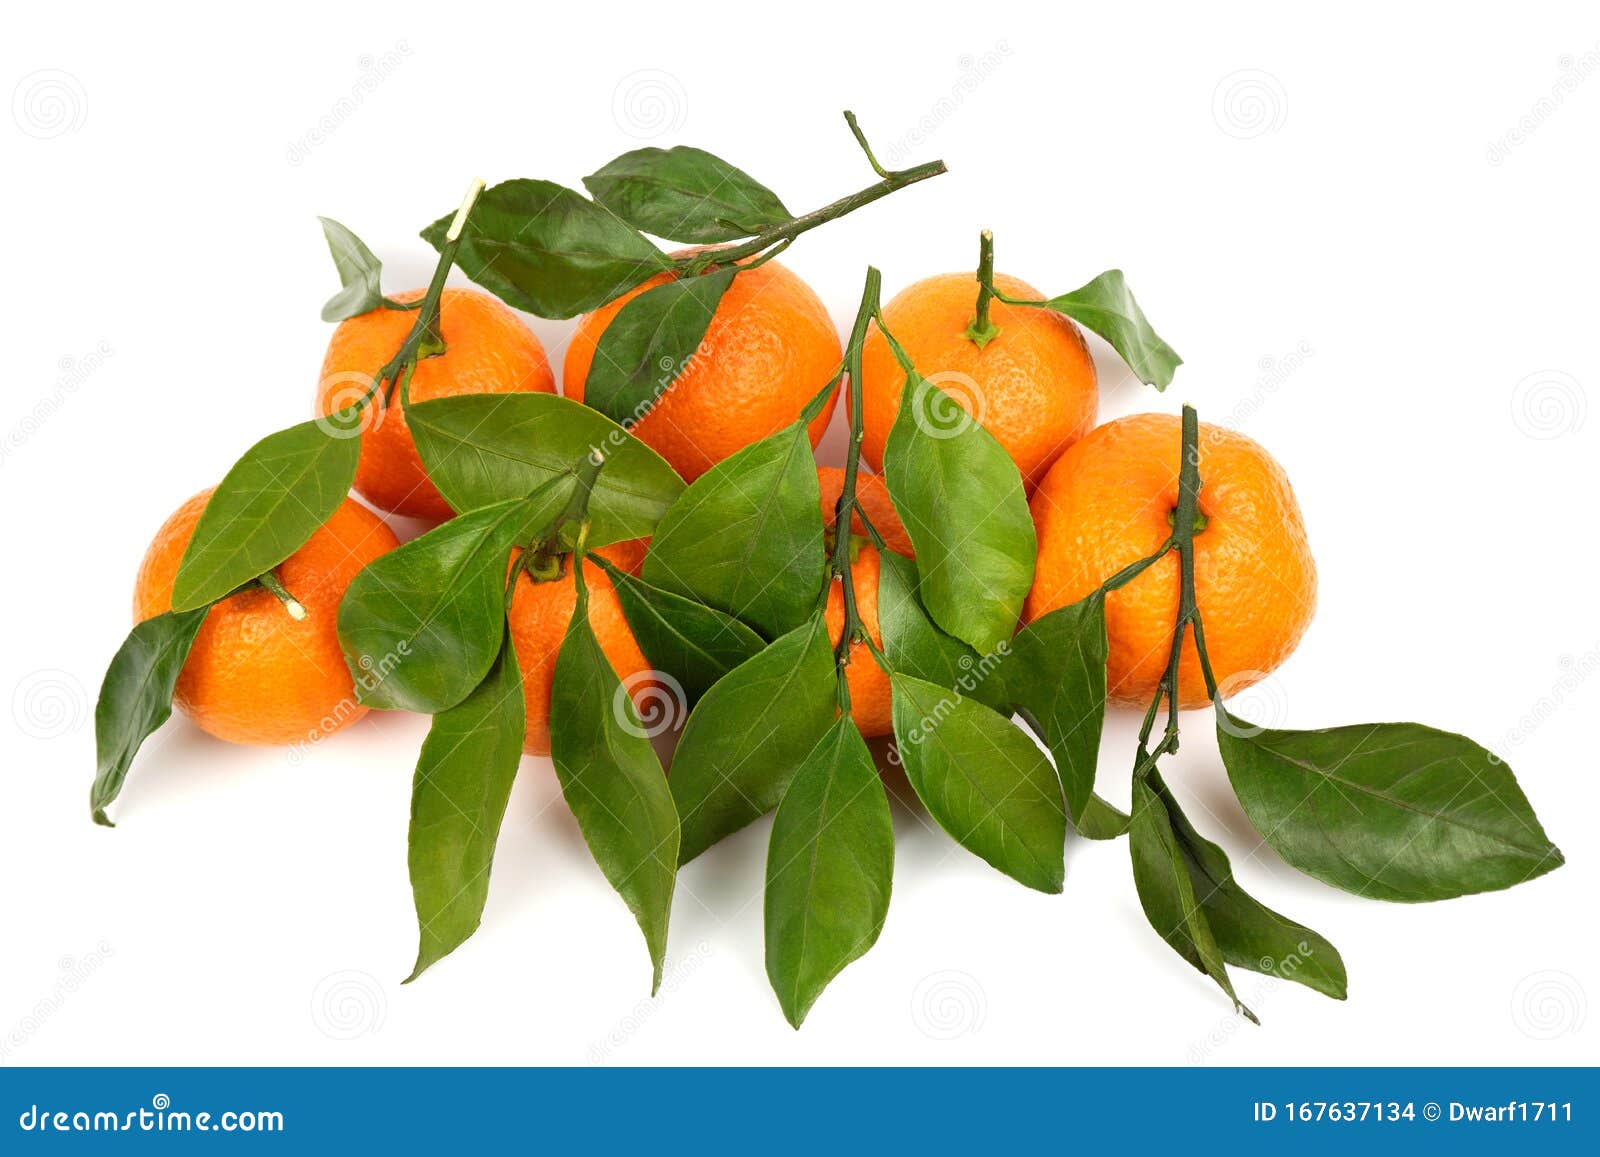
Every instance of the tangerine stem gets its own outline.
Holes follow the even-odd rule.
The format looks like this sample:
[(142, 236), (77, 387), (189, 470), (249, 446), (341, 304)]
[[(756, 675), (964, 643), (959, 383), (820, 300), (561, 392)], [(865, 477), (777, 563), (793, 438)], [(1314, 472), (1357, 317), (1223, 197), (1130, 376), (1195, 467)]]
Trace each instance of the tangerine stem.
[(964, 332), (964, 336), (982, 349), (999, 334), (1001, 329), (990, 320), (990, 306), (995, 294), (992, 284), (994, 273), (993, 235), (991, 230), (983, 230), (980, 235), (980, 255), (977, 277), (979, 287), (974, 318)]
[(710, 250), (684, 260), (680, 268), (683, 275), (697, 274), (713, 264), (726, 265), (757, 254), (775, 244), (789, 241), (818, 226), (846, 215), (903, 188), (946, 172), (948, 168), (941, 159), (902, 170), (887, 170), (881, 166), (873, 155), (853, 115), (847, 112), (846, 119), (876, 172), (882, 179), (874, 184), (811, 212), (788, 220), (746, 241), (726, 248)]
[(278, 599), (290, 617), (296, 621), (304, 621), (308, 616), (308, 611), (304, 606), (287, 588), (274, 570), (268, 570), (258, 577), (259, 584)]
[(877, 309), (881, 287), (881, 273), (869, 266), (861, 300), (848, 343), (845, 358), (849, 392), (850, 432), (843, 485), (835, 509), (835, 536), (830, 578), (837, 577), (841, 581), (845, 613), (844, 628), (835, 650), (836, 660), (841, 669), (848, 664), (850, 645), (855, 642), (865, 642), (875, 661), (885, 666), (883, 655), (871, 638), (860, 616), (853, 579), (851, 556), (851, 523), (858, 506), (857, 484), (862, 443), (864, 439), (862, 389), (862, 353), (868, 327)]

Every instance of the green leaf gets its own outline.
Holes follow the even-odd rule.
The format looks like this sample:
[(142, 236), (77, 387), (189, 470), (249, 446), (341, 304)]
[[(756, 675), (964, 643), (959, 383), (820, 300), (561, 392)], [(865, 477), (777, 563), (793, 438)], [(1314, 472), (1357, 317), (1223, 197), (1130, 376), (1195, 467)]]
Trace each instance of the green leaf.
[(380, 286), (382, 263), (352, 231), (331, 218), (318, 217), (343, 288), (322, 307), (321, 317), (324, 322), (335, 322), (360, 315), (382, 305), (383, 297)]
[(787, 1020), (797, 1029), (819, 995), (843, 968), (869, 951), (878, 938), (888, 911), (893, 872), (894, 836), (887, 796), (870, 752), (850, 717), (844, 715), (832, 726), (798, 768), (776, 811), (768, 851), (765, 900), (766, 970)]
[(606, 571), (637, 644), (655, 669), (673, 674), (691, 702), (698, 700), (723, 676), (764, 649), (766, 644), (756, 632), (734, 617), (668, 591), (661, 590), (619, 568), (595, 554), (591, 558)]
[(96, 823), (113, 827), (104, 810), (119, 794), (133, 760), (144, 740), (171, 716), (173, 692), (191, 646), (211, 607), (206, 606), (183, 612), (166, 612), (141, 622), (133, 628), (109, 664), (95, 709), (97, 772), (90, 792), (91, 816)]
[(1320, 934), (1262, 905), (1237, 884), (1224, 850), (1201, 835), (1192, 825), (1159, 775), (1152, 771), (1149, 782), (1165, 808), (1178, 847), (1182, 854), (1196, 898), (1226, 963), (1299, 983), (1340, 1001), (1348, 995), (1345, 967), (1338, 950)]
[(413, 782), (408, 851), (408, 864), (420, 932), (419, 953), (408, 983), (467, 940), (480, 924), (495, 847), (522, 752), (525, 724), (524, 694), (514, 651), (508, 638), (482, 683), (457, 705), (435, 715), (419, 756)]
[(885, 451), (884, 472), (891, 497), (914, 545), (923, 602), (938, 625), (986, 655), (1011, 639), (1032, 582), (1037, 542), (1019, 471), (1000, 444), (939, 387), (912, 372), (908, 377)]
[(1007, 713), (1011, 707), (1005, 672), (1008, 665), (999, 654), (981, 656), (965, 643), (942, 631), (930, 618), (917, 595), (917, 564), (890, 551), (879, 552), (878, 615), (884, 650), (893, 669), (941, 687), (955, 689), (996, 710)]
[(465, 395), (410, 404), (406, 410), (407, 423), (431, 479), (454, 509), (464, 511), (525, 495), (552, 479), (563, 477), (570, 492), (572, 465), (593, 448), (601, 449), (607, 458), (589, 499), (590, 547), (651, 535), (662, 514), (683, 491), (684, 483), (659, 455), (599, 413), (579, 403), (548, 393), (516, 393), (499, 395)]
[(1510, 887), (1553, 870), (1564, 862), (1561, 852), (1551, 843), (1509, 768), (1490, 752), (1465, 737), (1413, 723), (1363, 724), (1308, 731), (1256, 729), (1218, 707), (1217, 740), (1231, 782), (1250, 820), (1270, 846), (1292, 866), (1327, 883), (1362, 896), (1401, 902), (1429, 901)]
[(703, 602), (749, 622), (770, 638), (788, 632), (806, 620), (822, 591), (826, 564), (817, 473), (805, 421), (800, 421), (737, 452), (692, 483), (661, 519), (642, 567), (643, 578), (657, 586)]
[(673, 280), (645, 291), (625, 303), (600, 337), (584, 388), (584, 403), (619, 422), (638, 421), (683, 370), (699, 349), (720, 301), (738, 271), (734, 266), (711, 273)]
[(1007, 719), (984, 705), (928, 682), (896, 672), (891, 675), (893, 724), (899, 755), (911, 785), (937, 823), (967, 849), (1026, 886), (1051, 894), (1063, 890), (1066, 819), (1056, 774), (1035, 743)]
[(661, 980), (680, 843), (679, 821), (665, 775), (630, 699), (601, 648), (588, 620), (588, 595), (580, 566), (573, 566), (579, 598), (556, 661), (550, 715), (552, 758), (565, 797), (597, 863), (632, 911), (646, 940), (653, 964), (652, 993)]
[(1209, 976), (1231, 999), (1237, 1012), (1258, 1024), (1257, 1018), (1239, 999), (1226, 970), (1224, 958), (1194, 888), (1187, 861), (1164, 804), (1146, 777), (1134, 776), (1129, 846), (1136, 889), (1149, 923), (1176, 952), (1202, 973)]
[[(471, 278), (513, 307), (546, 318), (566, 318), (598, 308), (672, 265), (670, 259), (618, 216), (568, 188), (544, 180), (516, 179), (487, 188), (478, 198), (461, 235), (455, 263)], [(441, 252), (454, 215), (452, 211), (423, 230), (421, 236)]]
[(207, 606), (283, 562), (332, 516), (346, 497), (353, 481), (361, 445), (356, 430), (331, 432), (324, 427), (328, 421), (343, 420), (346, 410), (333, 419), (311, 420), (274, 433), (258, 442), (235, 463), (210, 497), (184, 553), (173, 587), (172, 610), (185, 611)]
[(1097, 591), (1084, 600), (1051, 612), (1026, 626), (1014, 639), (1004, 668), (1015, 707), (1050, 749), (1065, 795), (1069, 818), (1080, 833), (1095, 839), (1113, 838), (1126, 832), (1129, 818), (1093, 793), (1106, 704), (1106, 667), (1108, 652), (1103, 593)]
[(640, 230), (670, 240), (709, 244), (742, 239), (791, 220), (791, 215), (775, 194), (733, 165), (705, 151), (683, 145), (669, 149), (643, 148), (621, 155), (583, 181), (594, 199)]
[(1051, 299), (1046, 303), (1049, 308), (1072, 318), (1109, 342), (1141, 381), (1162, 390), (1172, 381), (1175, 370), (1183, 361), (1172, 348), (1155, 333), (1127, 285), (1122, 270), (1108, 270), (1078, 289)]
[(550, 487), (535, 498), (498, 503), (454, 518), (371, 562), (352, 580), (341, 601), (337, 618), (338, 635), (357, 685), (359, 701), (370, 706), (435, 714), (457, 705), (484, 679), (500, 650), (505, 627), (505, 586), (511, 548), (555, 517), (566, 497), (559, 487)]
[(714, 684), (688, 718), (673, 759), (670, 785), (682, 824), (681, 862), (686, 863), (715, 843), (750, 823), (777, 805), (795, 771), (838, 715), (836, 669), (824, 617), (818, 612), (804, 625), (781, 637)]

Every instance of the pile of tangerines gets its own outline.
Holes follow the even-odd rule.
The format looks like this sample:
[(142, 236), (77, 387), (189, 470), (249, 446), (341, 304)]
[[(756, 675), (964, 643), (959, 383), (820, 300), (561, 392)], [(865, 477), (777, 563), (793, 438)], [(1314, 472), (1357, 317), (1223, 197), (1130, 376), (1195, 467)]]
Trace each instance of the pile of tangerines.
[[(1219, 848), (1192, 829), (1156, 769), (1178, 745), (1178, 710), (1215, 705), (1224, 757), (1247, 812), (1286, 859), (1333, 884), (1380, 898), (1416, 901), (1511, 885), (1560, 864), (1513, 780), (1490, 787), (1523, 835), (1470, 809), (1489, 805), (1427, 778), (1469, 741), (1415, 725), (1398, 748), (1328, 732), (1270, 731), (1229, 715), (1222, 700), (1278, 668), (1312, 621), (1318, 582), (1300, 511), (1283, 468), (1249, 437), (1156, 412), (1097, 425), (1098, 377), (1084, 328), (1103, 336), (1145, 381), (1164, 388), (1178, 364), (1114, 273), (1055, 299), (995, 270), (987, 233), (975, 269), (916, 280), (879, 306), (874, 279), (847, 341), (816, 292), (773, 256), (814, 226), (940, 170), (884, 171), (856, 132), (881, 182), (818, 214), (796, 215), (741, 171), (696, 149), (637, 150), (587, 181), (594, 201), (540, 181), (498, 185), (427, 236), (444, 253), (434, 286), (384, 296), (370, 250), (333, 222), (327, 232), (345, 287), (314, 403), (332, 438), (359, 439), (351, 495), (259, 572), (204, 603), (174, 607), (174, 590), (214, 491), (190, 497), (156, 533), (134, 585), (135, 624), (185, 618), (165, 635), (135, 633), (114, 662), (96, 721), (103, 735), (93, 808), (102, 821), (142, 737), (167, 717), (159, 689), (204, 732), (237, 744), (315, 742), (361, 718), (375, 700), (371, 660), (341, 634), (341, 603), (358, 576), (401, 545), (384, 514), (445, 525), (464, 516), (436, 485), (407, 415), (439, 399), (558, 393), (545, 349), (512, 307), (556, 317), (581, 312), (561, 369), (560, 396), (578, 405), (604, 381), (616, 440), (643, 443), (683, 482), (662, 523), (681, 539), (700, 505), (744, 498), (754, 514), (726, 532), (752, 541), (743, 557), (707, 533), (674, 558), (768, 558), (775, 520), (754, 517), (798, 492), (825, 529), (794, 556), (822, 546), (827, 566), (815, 611), (840, 683), (827, 725), (782, 754), (756, 734), (746, 755), (773, 765), (751, 781), (747, 815), (703, 824), (726, 800), (668, 777), (660, 794), (682, 819), (607, 799), (614, 823), (671, 826), (670, 869), (752, 817), (778, 806), (768, 885), (768, 965), (784, 1011), (796, 1025), (831, 978), (875, 940), (888, 899), (887, 811), (860, 778), (861, 738), (894, 737), (874, 758), (900, 763), (932, 816), (973, 852), (1032, 887), (1060, 889), (1059, 834), (1130, 838), (1141, 902), (1163, 939), (1233, 996), (1223, 964), (1268, 970), (1342, 998), (1344, 968), (1331, 944), (1244, 894)], [(630, 832), (593, 830), (576, 790), (599, 798), (621, 783), (641, 798), (638, 750), (607, 740), (572, 755), (580, 621), (608, 667), (594, 687), (625, 687), (635, 698), (596, 707), (639, 735), (639, 693), (712, 703), (806, 666), (807, 606), (789, 621), (763, 622), (759, 590), (783, 584), (784, 565), (745, 575), (739, 599), (652, 574), (650, 535), (588, 545), (590, 491), (613, 451), (598, 445), (560, 514), (518, 534), (501, 554), (508, 664), (520, 678), (523, 751), (551, 755), (592, 846), (647, 933), (659, 975), (659, 929), (602, 848)], [(538, 214), (563, 197), (641, 234), (696, 243), (656, 260), (590, 226), (578, 237), (627, 273), (550, 302), (562, 287), (603, 281), (578, 243), (522, 242), (496, 222), (519, 203), (536, 238), (551, 226)], [(815, 481), (758, 487), (755, 453), (797, 428), (815, 449), (844, 394), (851, 435), (844, 465), (804, 465)], [(1144, 709), (1130, 815), (1091, 794), (1106, 704)], [(424, 943), (417, 970), (459, 944), (477, 920), (429, 950), (430, 923), (455, 899), (427, 902), (430, 849), (412, 832), (412, 870)], [(274, 484), (276, 466), (229, 510), (246, 522), (305, 493)], [(1017, 759), (1003, 725), (1030, 745), (1049, 778), (994, 779), (980, 764)], [(670, 668), (658, 618), (683, 637), (710, 615), (716, 630), (686, 642), (709, 671)], [(1335, 816), (1336, 796), (1395, 803), (1397, 814)], [(1350, 852), (1341, 832), (1398, 860), (1404, 876)], [(985, 537), (1026, 501), (1017, 548)], [(687, 291), (642, 320), (627, 309), (663, 287)], [(1044, 833), (1037, 866), (1016, 864), (1007, 842), (1030, 845)], [(1324, 825), (1323, 848), (1295, 835), (1295, 814)], [(453, 265), (493, 292), (442, 286)], [(480, 911), (485, 858), (470, 880)]]

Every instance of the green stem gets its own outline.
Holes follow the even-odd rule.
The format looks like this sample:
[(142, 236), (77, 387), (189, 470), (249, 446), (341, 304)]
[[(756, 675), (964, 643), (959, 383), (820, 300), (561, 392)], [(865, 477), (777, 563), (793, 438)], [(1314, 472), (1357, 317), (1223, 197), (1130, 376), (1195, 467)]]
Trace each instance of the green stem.
[[(1205, 650), (1195, 587), (1194, 535), (1205, 528), (1198, 509), (1200, 491), (1198, 417), (1194, 407), (1185, 404), (1182, 414), (1181, 453), (1178, 500), (1172, 513), (1173, 533), (1166, 546), (1145, 565), (1170, 549), (1178, 554), (1180, 574), (1179, 606), (1171, 640), (1167, 667), (1142, 722), (1135, 776), (1146, 775), (1163, 755), (1179, 749), (1178, 713), (1180, 698), (1179, 674), (1185, 634), (1192, 628), (1209, 694), (1215, 699), (1215, 684)], [(1161, 741), (1151, 750), (1148, 745), (1163, 698), (1167, 705), (1167, 721)]]
[(985, 229), (980, 235), (980, 255), (977, 277), (979, 287), (974, 318), (969, 324), (964, 335), (982, 349), (999, 334), (1000, 330), (990, 319), (990, 308), (995, 292), (992, 286), (994, 273), (993, 233)]
[(578, 529), (575, 544), (570, 548), (577, 564), (584, 552), (588, 533), (587, 510), (596, 480), (605, 461), (604, 453), (595, 448), (574, 470), (575, 486), (566, 506), (541, 536), (523, 555), (529, 560), (522, 569), (536, 581), (548, 581), (560, 575), (560, 557), (565, 552), (561, 539), (564, 528), (575, 525)]
[(947, 168), (942, 160), (929, 162), (902, 170), (886, 170), (876, 160), (852, 113), (846, 112), (846, 119), (880, 179), (877, 183), (804, 215), (792, 218), (744, 242), (724, 248), (709, 250), (682, 260), (680, 276), (695, 275), (714, 265), (727, 265), (755, 255), (775, 244), (788, 242), (818, 226), (849, 214), (903, 188), (946, 172)]
[(257, 582), (265, 589), (277, 598), (291, 618), (297, 621), (304, 621), (307, 617), (308, 613), (305, 607), (287, 588), (274, 570), (269, 570), (258, 577)]
[[(869, 266), (859, 308), (852, 329), (845, 356), (849, 395), (850, 433), (842, 491), (835, 507), (835, 527), (830, 579), (837, 577), (841, 583), (844, 603), (844, 626), (835, 653), (842, 677), (852, 643), (865, 642), (875, 661), (887, 670), (886, 661), (865, 627), (859, 611), (853, 579), (851, 552), (851, 528), (853, 517), (858, 511), (857, 485), (863, 436), (862, 353), (869, 325), (877, 310), (881, 288), (881, 273)], [(848, 711), (848, 692), (841, 695), (841, 705)]]

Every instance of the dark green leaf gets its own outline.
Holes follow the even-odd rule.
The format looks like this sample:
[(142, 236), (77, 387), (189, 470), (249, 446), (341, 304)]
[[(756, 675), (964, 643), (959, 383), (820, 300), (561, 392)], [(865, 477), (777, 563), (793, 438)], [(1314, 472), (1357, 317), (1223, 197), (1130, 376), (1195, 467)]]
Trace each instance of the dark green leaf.
[(322, 307), (321, 317), (324, 322), (336, 322), (365, 313), (382, 305), (381, 278), (381, 262), (354, 233), (338, 222), (327, 217), (318, 217), (343, 288)]
[(806, 425), (802, 420), (739, 451), (695, 480), (661, 519), (642, 567), (643, 577), (654, 585), (702, 601), (748, 622), (770, 638), (792, 630), (806, 619), (823, 589), (825, 563), (819, 482)]
[(639, 294), (624, 305), (600, 337), (584, 388), (584, 403), (619, 422), (638, 421), (683, 370), (700, 346), (721, 299), (738, 270), (732, 266), (712, 273), (669, 281)]
[(1106, 702), (1106, 667), (1108, 651), (1103, 594), (1098, 591), (1081, 601), (1058, 609), (1030, 623), (1015, 638), (1004, 668), (1013, 704), (1050, 748), (1064, 792), (1069, 818), (1080, 833), (1095, 839), (1114, 838), (1127, 830), (1128, 817), (1093, 794)]
[(940, 629), (927, 614), (918, 597), (916, 563), (885, 550), (879, 553), (878, 617), (884, 649), (893, 669), (945, 688), (955, 689), (1000, 712), (1012, 709), (1005, 674), (1010, 665), (997, 655), (980, 656), (971, 647)]
[(922, 600), (936, 624), (986, 655), (1011, 639), (1033, 577), (1037, 538), (1017, 468), (1000, 444), (940, 388), (914, 373), (909, 375), (885, 451), (884, 472), (891, 497), (915, 548)]
[(1122, 270), (1109, 270), (1075, 291), (1050, 299), (1048, 307), (1074, 319), (1109, 342), (1143, 383), (1163, 389), (1172, 381), (1176, 368), (1183, 361), (1170, 346), (1156, 334), (1126, 284)]
[[(516, 179), (490, 187), (477, 200), (462, 233), (455, 263), (472, 279), (515, 308), (546, 318), (566, 318), (600, 307), (656, 274), (671, 268), (671, 260), (618, 216), (571, 190), (546, 180)], [(455, 214), (451, 212), (424, 229), (421, 236), (440, 251)]]
[(548, 393), (515, 393), (498, 395), (467, 395), (419, 402), (406, 408), (407, 422), (430, 477), (453, 508), (464, 511), (525, 495), (552, 479), (563, 476), (570, 491), (572, 465), (595, 447), (607, 457), (589, 500), (590, 547), (651, 535), (659, 518), (684, 489), (683, 481), (659, 455), (602, 415), (582, 404)]
[(787, 1020), (797, 1029), (819, 995), (844, 967), (866, 953), (877, 940), (887, 914), (893, 873), (894, 836), (887, 796), (870, 752), (850, 717), (842, 715), (801, 764), (776, 811), (769, 845), (765, 899), (766, 969)]
[(1180, 956), (1216, 982), (1233, 1002), (1236, 1011), (1256, 1022), (1256, 1016), (1241, 1003), (1227, 973), (1223, 955), (1195, 891), (1187, 860), (1162, 800), (1145, 777), (1133, 778), (1133, 801), (1129, 843), (1136, 889), (1149, 923)]
[(682, 823), (682, 862), (687, 862), (718, 841), (740, 829), (776, 806), (796, 769), (838, 714), (836, 669), (824, 617), (817, 613), (807, 623), (781, 638), (716, 682), (690, 715), (673, 758), (670, 785)]
[(1488, 751), (1462, 736), (1411, 723), (1363, 724), (1308, 731), (1257, 729), (1217, 708), (1218, 744), (1233, 787), (1251, 820), (1268, 844), (1292, 866), (1332, 885), (1366, 897), (1406, 902), (1430, 901), (1513, 886), (1559, 867), (1565, 859), (1549, 840), (1509, 768)]
[(175, 685), (193, 642), (211, 607), (207, 606), (188, 611), (163, 613), (135, 625), (109, 664), (95, 709), (97, 771), (91, 790), (91, 814), (96, 823), (112, 827), (104, 809), (117, 798), (139, 746), (170, 717)]
[(273, 433), (255, 444), (232, 467), (211, 496), (187, 546), (174, 582), (172, 610), (186, 611), (210, 604), (283, 562), (332, 516), (346, 497), (353, 481), (360, 450), (359, 430), (326, 428), (334, 419), (313, 420)]
[(697, 700), (723, 676), (761, 651), (766, 644), (757, 633), (736, 618), (692, 600), (655, 587), (611, 564), (598, 554), (591, 558), (604, 568), (609, 577), (633, 635), (653, 667), (676, 676), (690, 702)]
[(706, 151), (678, 145), (670, 149), (642, 148), (619, 156), (583, 181), (593, 198), (639, 229), (665, 239), (705, 244), (737, 240), (789, 221), (791, 215), (775, 194), (736, 167)]
[(505, 626), (504, 593), (511, 547), (554, 518), (566, 496), (553, 486), (534, 498), (498, 503), (455, 518), (371, 562), (351, 582), (340, 603), (336, 628), (364, 705), (434, 714), (457, 705), (483, 680), (499, 651)]
[(1035, 743), (1009, 720), (978, 702), (924, 681), (897, 672), (891, 676), (893, 721), (898, 751), (910, 783), (934, 819), (963, 846), (1024, 885), (1050, 894), (1063, 890), (1066, 817), (1055, 772)]
[(417, 960), (408, 982), (461, 945), (478, 928), (484, 907), (495, 846), (522, 753), (525, 724), (524, 693), (513, 647), (507, 638), (483, 682), (456, 706), (435, 715), (421, 750), (413, 781), (408, 862), (420, 934)]
[(1300, 983), (1336, 999), (1345, 999), (1347, 990), (1345, 966), (1337, 949), (1320, 934), (1271, 910), (1249, 895), (1235, 880), (1227, 856), (1219, 846), (1202, 836), (1192, 825), (1158, 774), (1151, 772), (1150, 784), (1166, 809), (1176, 842), (1183, 856), (1197, 901), (1205, 913), (1207, 923), (1226, 963)]
[(679, 853), (680, 826), (665, 774), (629, 697), (602, 650), (588, 620), (588, 598), (579, 567), (573, 567), (578, 585), (578, 601), (555, 665), (550, 716), (552, 759), (566, 799), (597, 863), (632, 911), (646, 940), (653, 964), (652, 993), (660, 985)]

